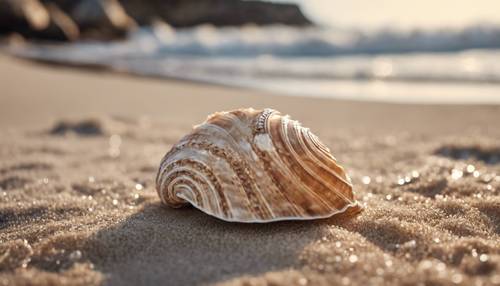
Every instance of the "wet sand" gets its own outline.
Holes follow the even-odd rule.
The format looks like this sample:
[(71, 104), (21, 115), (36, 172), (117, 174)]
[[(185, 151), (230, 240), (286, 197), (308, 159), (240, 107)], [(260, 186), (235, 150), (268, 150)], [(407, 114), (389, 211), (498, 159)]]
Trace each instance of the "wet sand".
[[(312, 99), (186, 82), (138, 78), (110, 73), (43, 66), (0, 56), (0, 285), (188, 285), (211, 284), (234, 285), (414, 285), (419, 283), (431, 285), (500, 285), (500, 110), (500, 106), (407, 105)], [(327, 220), (260, 224), (236, 224), (219, 221), (192, 208), (170, 209), (160, 206), (153, 182), (160, 159), (178, 139), (212, 112), (239, 107), (274, 108), (290, 115), (312, 129), (330, 148), (352, 177), (358, 199), (367, 206), (365, 211), (354, 220), (333, 217)]]

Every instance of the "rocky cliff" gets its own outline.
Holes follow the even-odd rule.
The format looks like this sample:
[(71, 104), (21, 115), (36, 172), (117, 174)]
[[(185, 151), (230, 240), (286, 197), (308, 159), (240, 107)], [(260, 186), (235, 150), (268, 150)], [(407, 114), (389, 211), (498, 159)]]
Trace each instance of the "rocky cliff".
[(280, 24), (298, 26), (312, 25), (296, 5), (255, 1), (233, 0), (0, 0), (0, 34), (7, 34), (16, 33), (28, 38), (47, 40), (72, 41), (79, 39), (113, 39), (123, 37), (129, 31), (138, 25), (146, 25), (161, 20), (174, 27), (189, 27), (204, 24), (211, 24), (217, 26), (238, 26), (252, 23), (258, 25)]

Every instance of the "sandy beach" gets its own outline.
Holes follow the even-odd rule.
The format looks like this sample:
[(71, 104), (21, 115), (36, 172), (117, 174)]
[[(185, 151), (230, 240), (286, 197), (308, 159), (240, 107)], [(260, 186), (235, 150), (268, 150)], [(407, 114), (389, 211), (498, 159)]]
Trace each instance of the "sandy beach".
[[(418, 105), (360, 102), (296, 97), (183, 81), (142, 78), (107, 72), (48, 66), (0, 56), (0, 285), (371, 285), (500, 285), (500, 105)], [(318, 135), (348, 172), (353, 181), (357, 197), (366, 207), (363, 213), (353, 220), (336, 217), (325, 220), (260, 224), (227, 223), (213, 218), (193, 208), (171, 209), (161, 206), (154, 187), (154, 178), (161, 158), (192, 126), (201, 122), (211, 113), (241, 107), (274, 108), (300, 121)]]

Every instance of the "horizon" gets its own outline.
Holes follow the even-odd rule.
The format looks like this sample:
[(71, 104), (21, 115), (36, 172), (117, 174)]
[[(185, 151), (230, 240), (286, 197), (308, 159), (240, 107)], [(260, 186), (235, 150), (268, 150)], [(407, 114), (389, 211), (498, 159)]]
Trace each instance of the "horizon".
[[(494, 0), (461, 1), (445, 0), (437, 2), (430, 0), (425, 0), (416, 2), (410, 1), (386, 0), (363, 1), (363, 0), (342, 1), (320, 0), (263, 0), (261, 1), (288, 3), (295, 3), (299, 5), (305, 15), (318, 24), (340, 28), (367, 29), (381, 29), (385, 28), (412, 29), (453, 28), (481, 24), (500, 24), (500, 14), (496, 12), (500, 10), (500, 3)], [(452, 6), (454, 11), (449, 11)]]

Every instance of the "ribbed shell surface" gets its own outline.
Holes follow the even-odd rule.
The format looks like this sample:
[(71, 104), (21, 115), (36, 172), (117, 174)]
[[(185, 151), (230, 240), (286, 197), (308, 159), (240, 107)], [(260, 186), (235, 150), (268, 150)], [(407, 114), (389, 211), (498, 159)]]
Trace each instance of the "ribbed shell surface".
[(195, 127), (192, 132), (181, 139), (162, 159), (156, 180), (156, 187), (162, 202), (168, 206), (175, 207), (190, 204), (210, 215), (226, 221), (247, 222), (266, 222), (282, 220), (298, 220), (324, 218), (349, 210), (349, 214), (358, 214), (361, 208), (353, 196), (352, 185), (349, 178), (325, 145), (321, 143), (317, 137), (297, 122), (272, 109), (256, 110), (250, 108), (212, 114), (204, 123)]

